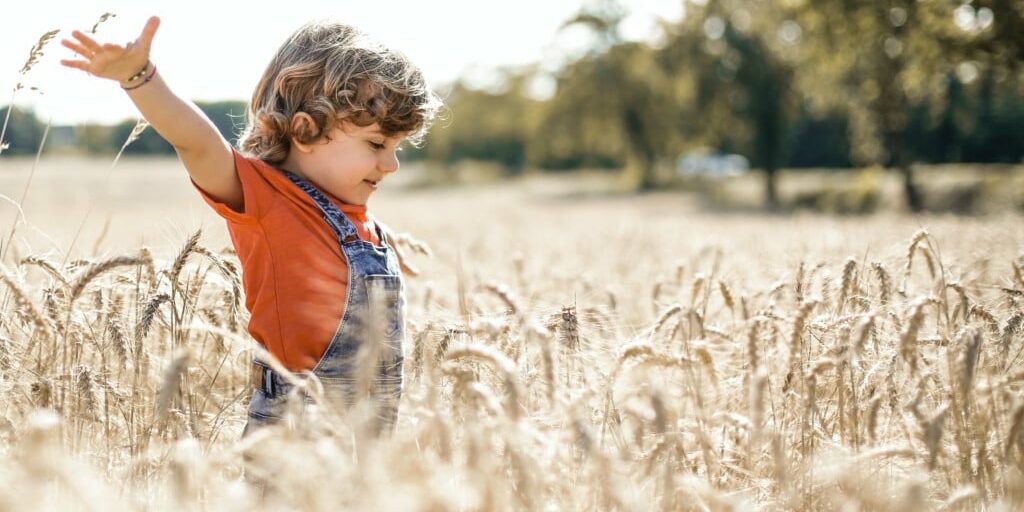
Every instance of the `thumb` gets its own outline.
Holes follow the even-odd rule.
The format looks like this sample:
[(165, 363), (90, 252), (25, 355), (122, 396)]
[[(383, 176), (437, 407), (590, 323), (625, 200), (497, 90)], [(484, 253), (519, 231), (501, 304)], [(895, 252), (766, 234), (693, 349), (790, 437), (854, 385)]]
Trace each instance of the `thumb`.
[(141, 35), (139, 37), (140, 44), (145, 51), (149, 53), (154, 36), (160, 24), (160, 19), (156, 16), (151, 16), (148, 20), (142, 31)]

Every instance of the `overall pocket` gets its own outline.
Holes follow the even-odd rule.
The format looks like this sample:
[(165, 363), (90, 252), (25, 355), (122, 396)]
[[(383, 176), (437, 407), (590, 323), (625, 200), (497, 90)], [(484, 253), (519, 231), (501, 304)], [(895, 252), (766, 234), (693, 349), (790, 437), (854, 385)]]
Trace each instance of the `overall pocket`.
[(368, 341), (380, 343), (378, 372), (374, 388), (379, 407), (378, 412), (379, 428), (391, 430), (396, 420), (398, 405), (402, 390), (403, 348), (405, 333), (405, 312), (406, 304), (403, 284), (400, 275), (367, 275), (366, 280), (367, 295), (369, 310)]
[(368, 339), (380, 343), (380, 360), (385, 363), (392, 363), (402, 358), (402, 348), (405, 336), (405, 300), (404, 285), (400, 276), (396, 275), (380, 274), (365, 276), (369, 316), (367, 324)]

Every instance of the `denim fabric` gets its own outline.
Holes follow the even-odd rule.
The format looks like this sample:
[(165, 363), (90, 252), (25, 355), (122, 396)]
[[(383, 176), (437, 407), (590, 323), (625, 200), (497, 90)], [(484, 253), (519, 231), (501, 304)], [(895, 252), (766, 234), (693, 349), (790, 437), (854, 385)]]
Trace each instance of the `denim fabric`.
[[(403, 343), (405, 336), (405, 291), (396, 254), (380, 225), (375, 222), (382, 245), (377, 246), (360, 238), (355, 226), (324, 194), (311, 184), (293, 173), (281, 171), (311, 197), (320, 209), (325, 220), (335, 233), (348, 264), (349, 279), (344, 314), (329, 345), (312, 371), (323, 385), (325, 397), (331, 406), (343, 410), (354, 403), (357, 377), (357, 356), (363, 346), (371, 342), (368, 360), (378, 362), (374, 373), (373, 396), (377, 409), (378, 430), (391, 430), (397, 418), (397, 408), (402, 388)], [(263, 387), (254, 391), (250, 402), (244, 436), (254, 428), (280, 421), (287, 407), (288, 394), (293, 386), (283, 380), (279, 374), (265, 366)]]

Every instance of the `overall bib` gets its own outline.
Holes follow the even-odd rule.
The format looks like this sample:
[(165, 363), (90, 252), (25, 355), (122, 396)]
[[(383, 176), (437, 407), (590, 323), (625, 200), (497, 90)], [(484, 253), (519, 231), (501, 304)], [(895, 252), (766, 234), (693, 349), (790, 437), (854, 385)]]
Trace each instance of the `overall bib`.
[[(335, 233), (348, 265), (348, 287), (343, 318), (323, 355), (311, 372), (323, 383), (325, 399), (330, 406), (343, 410), (352, 405), (356, 397), (360, 360), (375, 361), (377, 368), (372, 369), (372, 393), (377, 415), (377, 431), (391, 431), (397, 418), (397, 409), (402, 387), (403, 345), (405, 334), (405, 291), (396, 254), (378, 223), (374, 223), (383, 246), (378, 247), (360, 238), (355, 226), (324, 194), (302, 178), (287, 171), (281, 171), (311, 197), (323, 214), (324, 219)], [(257, 358), (254, 362), (254, 379), (256, 384), (249, 406), (243, 437), (254, 428), (277, 422), (282, 418), (288, 393), (294, 386)], [(312, 398), (303, 396), (305, 403), (312, 403)], [(369, 349), (370, 358), (359, 352)]]

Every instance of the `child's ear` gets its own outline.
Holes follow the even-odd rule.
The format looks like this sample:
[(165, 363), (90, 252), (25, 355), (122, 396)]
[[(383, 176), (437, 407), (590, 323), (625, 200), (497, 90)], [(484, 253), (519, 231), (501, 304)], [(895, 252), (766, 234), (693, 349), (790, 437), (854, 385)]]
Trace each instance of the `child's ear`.
[(291, 119), (290, 130), (291, 134), (290, 139), (292, 147), (302, 152), (307, 153), (312, 151), (313, 142), (301, 142), (300, 140), (310, 141), (312, 139), (319, 139), (319, 134), (315, 122), (308, 113), (300, 111), (293, 115)]

